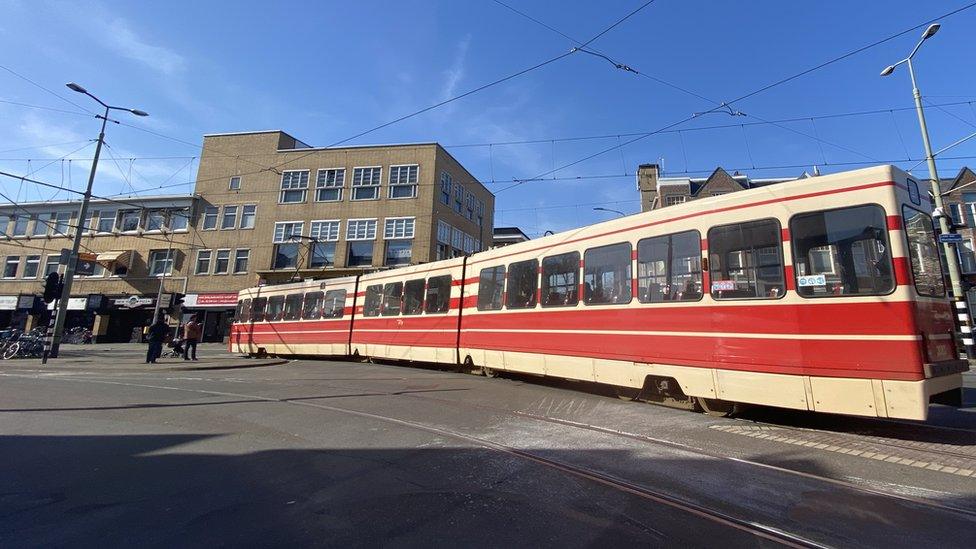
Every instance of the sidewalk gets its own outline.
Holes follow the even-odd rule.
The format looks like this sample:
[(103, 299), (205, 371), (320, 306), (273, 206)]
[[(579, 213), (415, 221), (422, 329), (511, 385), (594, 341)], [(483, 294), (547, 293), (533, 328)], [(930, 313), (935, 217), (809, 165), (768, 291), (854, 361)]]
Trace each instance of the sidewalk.
[[(284, 364), (288, 360), (272, 358), (255, 359), (228, 352), (225, 344), (215, 343), (198, 344), (197, 353), (198, 361), (185, 361), (181, 358), (159, 358), (156, 364), (145, 364), (145, 358), (148, 348), (147, 344), (129, 343), (113, 343), (111, 344), (65, 344), (61, 346), (60, 357), (49, 359), (47, 364), (42, 366), (40, 359), (24, 359), (0, 360), (0, 369), (9, 367), (40, 366), (53, 369), (62, 368), (83, 367), (87, 370), (96, 369), (112, 370), (137, 368), (141, 370), (149, 369), (158, 370), (219, 370), (241, 368), (252, 368)], [(164, 347), (164, 353), (170, 350)]]

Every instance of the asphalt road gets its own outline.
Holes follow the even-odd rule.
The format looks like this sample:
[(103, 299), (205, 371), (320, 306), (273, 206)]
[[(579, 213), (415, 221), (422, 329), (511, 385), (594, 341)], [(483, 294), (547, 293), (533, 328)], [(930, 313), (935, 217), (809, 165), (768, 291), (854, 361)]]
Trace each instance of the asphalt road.
[(36, 361), (0, 362), (0, 546), (74, 545), (207, 546), (215, 545), (440, 546), (597, 546), (615, 544), (716, 546), (797, 545), (970, 547), (976, 520), (976, 478), (967, 467), (976, 466), (976, 416), (971, 390), (963, 410), (939, 409), (935, 415), (947, 428), (760, 410), (739, 419), (716, 418), (612, 398), (582, 384), (515, 378), (490, 379), (424, 368), (328, 361), (260, 362), (225, 356), (216, 347), (203, 347), (201, 363), (170, 362), (153, 368), (138, 363), (140, 347), (72, 349), (67, 359), (42, 368)]

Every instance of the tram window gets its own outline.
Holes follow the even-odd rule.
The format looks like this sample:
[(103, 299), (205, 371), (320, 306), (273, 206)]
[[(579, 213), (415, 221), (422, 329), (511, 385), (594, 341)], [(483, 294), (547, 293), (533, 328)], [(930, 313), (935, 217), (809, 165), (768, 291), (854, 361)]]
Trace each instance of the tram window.
[(285, 320), (297, 320), (301, 318), (302, 305), (304, 294), (288, 294), (285, 299), (283, 318)]
[(266, 308), (268, 299), (264, 297), (259, 297), (252, 300), (251, 319), (252, 322), (260, 322), (265, 320), (266, 316)]
[(322, 317), (322, 304), (324, 293), (320, 291), (310, 292), (305, 294), (303, 307), (302, 308), (302, 318), (308, 320), (314, 320)]
[(534, 259), (510, 264), (508, 270), (508, 288), (506, 296), (506, 307), (510, 309), (533, 308), (536, 304), (538, 265), (538, 260)]
[(584, 301), (588, 304), (622, 304), (629, 303), (632, 299), (632, 248), (629, 241), (611, 245), (588, 249), (584, 255)]
[(579, 300), (578, 294), (579, 280), (579, 265), (580, 255), (577, 251), (544, 258), (542, 262), (542, 282), (541, 303), (543, 307), (568, 306), (575, 306)]
[(443, 275), (429, 278), (427, 284), (426, 302), (425, 309), (426, 313), (443, 313), (448, 311), (450, 302), (451, 287), (452, 279), (450, 275)]
[(945, 295), (945, 288), (940, 256), (935, 240), (932, 220), (928, 215), (906, 206), (903, 210), (903, 219), (908, 245), (908, 251), (917, 293), (924, 296), (941, 297)]
[(883, 295), (893, 290), (894, 284), (892, 261), (887, 240), (887, 227), (884, 209), (876, 205), (865, 205), (854, 207), (799, 214), (790, 219), (790, 227), (797, 293), (805, 297), (819, 297), (861, 295)]
[(694, 230), (675, 234), (644, 239), (638, 242), (638, 297), (641, 302), (684, 301), (694, 301), (702, 298), (701, 240), (700, 233)]
[(423, 301), (425, 289), (425, 279), (416, 279), (414, 280), (409, 280), (404, 284), (403, 291), (403, 315), (413, 315), (420, 314), (423, 310)]
[(243, 311), (245, 304), (245, 300), (239, 300), (235, 311), (234, 320), (240, 322), (243, 315)]
[(499, 310), (502, 308), (504, 291), (504, 284), (506, 271), (504, 266), (497, 266), (480, 270), (478, 297), (478, 303), (477, 307), (479, 311), (490, 310)]
[(382, 310), (381, 314), (384, 316), (396, 316), (400, 314), (403, 295), (403, 282), (396, 282), (394, 283), (388, 283), (384, 286), (383, 293)]
[(322, 318), (339, 318), (343, 317), (347, 294), (347, 290), (343, 289), (327, 290), (322, 306)]
[(251, 315), (252, 299), (245, 299), (240, 302), (237, 317), (237, 322), (249, 322)]
[(775, 299), (783, 296), (785, 292), (780, 226), (777, 220), (769, 219), (715, 227), (709, 230), (708, 237), (711, 295), (716, 299)]
[(268, 299), (268, 304), (266, 314), (266, 320), (271, 321), (281, 321), (283, 316), (285, 296), (273, 296)]
[(369, 317), (379, 316), (380, 308), (382, 302), (383, 286), (381, 285), (373, 285), (367, 287), (364, 301), (363, 314), (364, 316)]

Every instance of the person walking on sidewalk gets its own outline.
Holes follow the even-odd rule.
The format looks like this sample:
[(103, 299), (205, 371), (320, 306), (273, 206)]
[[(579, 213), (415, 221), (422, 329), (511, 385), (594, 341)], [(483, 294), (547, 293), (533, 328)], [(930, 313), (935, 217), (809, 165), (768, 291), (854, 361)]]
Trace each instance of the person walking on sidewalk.
[(155, 364), (157, 359), (161, 356), (164, 341), (169, 333), (170, 328), (161, 315), (147, 330), (146, 334), (148, 345), (148, 349), (146, 359), (146, 364)]
[(199, 321), (198, 315), (194, 315), (184, 327), (184, 347), (183, 360), (190, 360), (197, 361), (196, 351), (199, 340), (202, 334), (202, 326)]

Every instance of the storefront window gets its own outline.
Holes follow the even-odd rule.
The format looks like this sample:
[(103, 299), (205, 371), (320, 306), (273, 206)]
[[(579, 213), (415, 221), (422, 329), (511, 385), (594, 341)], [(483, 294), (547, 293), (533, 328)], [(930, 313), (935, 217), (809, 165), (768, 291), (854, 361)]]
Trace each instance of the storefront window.
[(405, 265), (409, 264), (411, 260), (412, 244), (412, 240), (391, 240), (386, 242), (386, 254), (385, 265)]
[(347, 266), (367, 266), (372, 265), (373, 245), (373, 241), (353, 241), (349, 243), (349, 257), (347, 262)]

